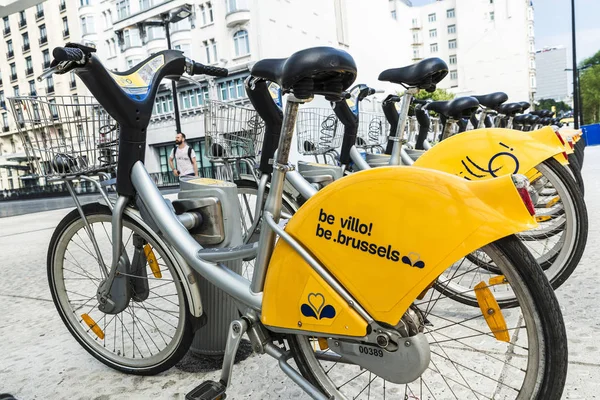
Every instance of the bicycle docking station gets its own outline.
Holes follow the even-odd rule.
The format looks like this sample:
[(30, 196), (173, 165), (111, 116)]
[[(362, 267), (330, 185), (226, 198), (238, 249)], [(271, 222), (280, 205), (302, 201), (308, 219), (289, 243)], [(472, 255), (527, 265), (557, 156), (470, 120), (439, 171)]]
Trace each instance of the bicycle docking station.
[[(190, 232), (196, 241), (206, 248), (215, 248), (234, 247), (242, 245), (242, 233), (239, 225), (241, 220), (238, 203), (237, 192), (237, 186), (233, 183), (204, 178), (180, 179), (180, 191), (177, 199), (173, 203), (176, 210), (189, 212), (195, 209), (202, 215), (203, 221), (202, 226)], [(239, 312), (234, 300), (228, 295), (208, 282), (198, 274), (194, 273), (199, 286), (204, 313), (206, 317), (206, 324), (196, 331), (190, 350), (194, 355), (202, 357), (220, 357), (224, 355), (231, 321), (238, 318)], [(238, 274), (242, 274), (242, 259), (236, 259), (222, 262), (227, 268)]]

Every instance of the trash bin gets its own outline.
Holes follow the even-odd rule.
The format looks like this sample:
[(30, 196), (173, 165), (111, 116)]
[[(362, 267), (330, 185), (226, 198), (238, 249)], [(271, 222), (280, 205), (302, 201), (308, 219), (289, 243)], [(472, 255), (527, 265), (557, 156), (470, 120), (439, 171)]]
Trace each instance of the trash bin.
[[(238, 310), (233, 299), (197, 274), (203, 309), (207, 317), (207, 323), (196, 332), (190, 350), (193, 354), (203, 356), (223, 356), (230, 324), (232, 320), (239, 318)], [(223, 229), (225, 239), (219, 244), (202, 244), (206, 248), (210, 247), (217, 248), (240, 246), (242, 243), (241, 220), (238, 203), (237, 186), (233, 183), (206, 178), (186, 178), (180, 180), (180, 191), (177, 199), (184, 200), (211, 197), (217, 197), (221, 203), (223, 214)], [(242, 270), (242, 260), (235, 260), (222, 263), (235, 272), (241, 274)]]
[(589, 125), (581, 126), (583, 134), (582, 135), (586, 145), (588, 146), (599, 145), (600, 143), (600, 124), (593, 124)]

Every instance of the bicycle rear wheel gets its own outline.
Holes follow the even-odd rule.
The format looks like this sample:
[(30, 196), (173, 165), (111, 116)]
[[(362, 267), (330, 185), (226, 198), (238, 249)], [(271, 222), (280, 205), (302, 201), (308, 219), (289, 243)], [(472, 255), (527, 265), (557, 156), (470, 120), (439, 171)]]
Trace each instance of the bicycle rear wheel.
[(324, 393), (336, 399), (430, 399), (518, 399), (559, 400), (564, 387), (567, 368), (567, 343), (565, 329), (558, 303), (552, 289), (535, 260), (513, 235), (481, 248), (501, 270), (507, 281), (496, 286), (510, 286), (515, 295), (518, 308), (502, 311), (510, 338), (508, 343), (495, 339), (485, 322), (481, 309), (458, 303), (438, 291), (430, 290), (422, 299), (414, 303), (424, 318), (424, 333), (429, 340), (431, 352), (430, 366), (421, 377), (412, 383), (401, 385), (388, 382), (367, 370), (342, 359), (330, 349), (323, 349), (315, 337), (299, 335), (289, 337), (288, 342), (300, 372)]
[[(59, 224), (52, 237), (48, 251), (47, 264), (49, 285), (53, 300), (59, 314), (71, 334), (95, 358), (112, 368), (128, 374), (153, 375), (169, 369), (181, 359), (189, 348), (194, 335), (187, 300), (177, 272), (174, 266), (176, 262), (170, 252), (157, 237), (128, 217), (123, 218), (123, 242), (125, 251), (130, 261), (134, 259), (134, 242), (152, 252), (156, 262), (147, 262), (148, 256), (140, 264), (143, 269), (129, 280), (131, 287), (142, 279), (147, 283), (147, 289), (136, 300), (132, 298), (124, 311), (115, 315), (105, 314), (98, 309), (97, 291), (102, 278), (98, 259), (92, 242), (85, 228), (84, 222), (77, 210), (73, 210)], [(83, 211), (90, 225), (104, 261), (109, 262), (112, 256), (111, 213), (106, 206), (96, 203), (83, 205)]]

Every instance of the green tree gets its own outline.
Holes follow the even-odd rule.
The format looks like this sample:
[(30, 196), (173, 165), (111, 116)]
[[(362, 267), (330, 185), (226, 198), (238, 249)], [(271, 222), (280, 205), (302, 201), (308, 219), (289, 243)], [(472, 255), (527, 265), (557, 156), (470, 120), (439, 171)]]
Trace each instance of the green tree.
[(421, 100), (430, 99), (433, 101), (437, 101), (450, 100), (454, 99), (455, 95), (447, 90), (438, 88), (433, 92), (431, 93), (424, 90), (420, 90), (414, 97)]
[[(417, 94), (415, 94), (414, 98), (421, 100), (443, 101), (450, 100), (454, 99), (455, 95), (447, 90), (438, 88), (433, 92), (428, 92), (424, 90), (420, 90)], [(414, 102), (409, 109), (409, 115), (414, 116)], [(438, 115), (435, 113), (431, 112), (431, 115)]]
[(586, 124), (591, 123), (596, 123), (600, 122), (600, 50), (595, 55), (585, 60), (580, 64), (580, 68), (587, 66), (589, 67), (580, 72), (580, 83), (583, 106), (584, 120)]
[(556, 100), (552, 99), (540, 99), (536, 104), (536, 109), (543, 110), (552, 110), (552, 107), (554, 107), (557, 114), (568, 111), (573, 110), (569, 105), (562, 101), (557, 102)]

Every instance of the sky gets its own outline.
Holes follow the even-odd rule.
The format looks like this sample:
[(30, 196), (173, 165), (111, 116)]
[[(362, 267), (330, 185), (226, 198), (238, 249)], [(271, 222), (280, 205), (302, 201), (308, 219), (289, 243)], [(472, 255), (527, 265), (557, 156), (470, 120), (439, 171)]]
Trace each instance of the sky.
[[(533, 0), (534, 8), (536, 49), (561, 45), (567, 47), (569, 66), (572, 62), (571, 29), (571, 0)], [(576, 16), (577, 61), (580, 62), (600, 50), (600, 26), (598, 22), (600, 15), (600, 0), (575, 0)], [(431, 3), (436, 0), (411, 0), (415, 6)]]

